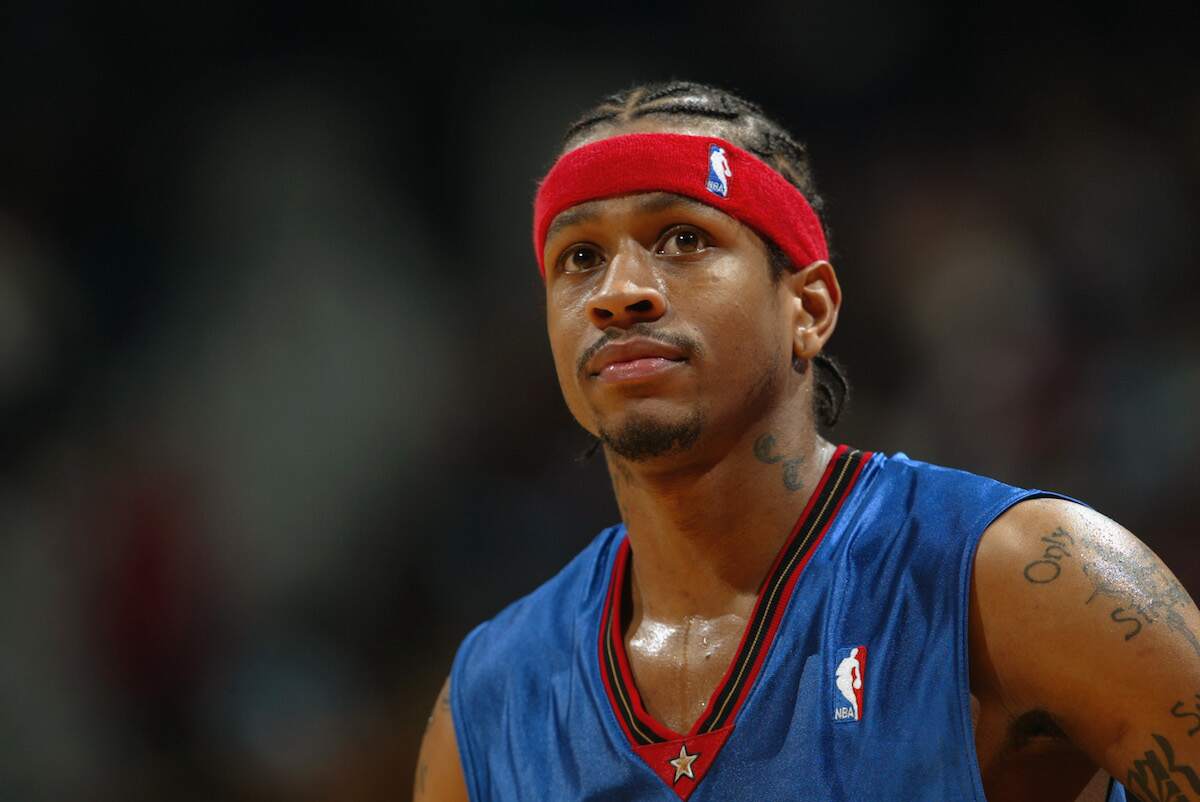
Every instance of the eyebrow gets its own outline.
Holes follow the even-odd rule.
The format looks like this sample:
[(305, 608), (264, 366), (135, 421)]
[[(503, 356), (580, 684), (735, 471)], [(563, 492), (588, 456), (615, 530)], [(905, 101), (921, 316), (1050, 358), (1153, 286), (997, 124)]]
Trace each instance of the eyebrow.
[[(711, 207), (686, 196), (663, 192), (657, 192), (637, 202), (634, 210), (635, 214), (652, 214), (679, 206), (689, 207), (701, 210), (710, 211)], [(595, 220), (600, 216), (593, 204), (599, 201), (592, 201), (574, 209), (567, 210), (558, 215), (547, 230), (546, 241), (548, 241), (563, 229)]]

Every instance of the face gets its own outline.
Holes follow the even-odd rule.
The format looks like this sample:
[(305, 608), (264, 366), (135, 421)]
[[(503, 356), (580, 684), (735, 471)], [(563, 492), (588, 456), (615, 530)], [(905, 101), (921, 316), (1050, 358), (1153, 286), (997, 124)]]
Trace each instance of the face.
[(724, 213), (689, 199), (664, 193), (642, 193), (584, 203), (562, 212), (552, 223), (545, 245), (548, 331), (560, 385), (569, 408), (582, 425), (624, 458), (643, 460), (673, 454), (735, 436), (763, 418), (792, 376), (793, 304), (788, 282), (772, 280), (765, 244), (752, 230)]

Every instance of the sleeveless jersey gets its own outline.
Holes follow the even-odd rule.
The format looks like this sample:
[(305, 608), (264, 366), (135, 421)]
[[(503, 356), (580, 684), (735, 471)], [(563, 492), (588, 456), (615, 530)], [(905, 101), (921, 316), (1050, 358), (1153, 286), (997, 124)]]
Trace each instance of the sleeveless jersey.
[[(473, 631), (460, 646), (451, 674), (451, 706), (463, 770), (473, 802), (608, 800), (815, 802), (911, 800), (957, 802), (985, 800), (973, 739), (967, 660), (968, 594), (975, 547), (987, 526), (1014, 503), (1048, 493), (1022, 490), (970, 473), (840, 447), (768, 573), (734, 659), (699, 719), (688, 733), (675, 733), (648, 715), (632, 679), (621, 633), (630, 549), (623, 524), (607, 529), (553, 579)], [(1109, 802), (1124, 802), (1124, 791), (1113, 782)]]

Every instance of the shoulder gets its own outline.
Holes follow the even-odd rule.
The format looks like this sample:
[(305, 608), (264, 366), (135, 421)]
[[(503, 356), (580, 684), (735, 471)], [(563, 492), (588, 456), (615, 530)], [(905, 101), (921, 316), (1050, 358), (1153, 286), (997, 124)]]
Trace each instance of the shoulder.
[(1146, 546), (1121, 525), (1087, 506), (1064, 498), (1034, 497), (1013, 505), (988, 526), (981, 539), (975, 563), (976, 582), (981, 592), (1037, 592), (1042, 589), (1055, 595), (1081, 593), (1087, 602), (1116, 589), (1107, 586), (1116, 568), (1154, 573), (1162, 565)]
[(901, 451), (890, 455), (876, 452), (871, 460), (876, 466), (878, 480), (918, 488), (929, 493), (945, 493), (956, 492), (969, 497), (977, 497), (991, 493), (1003, 494), (1021, 489), (992, 478), (961, 469), (913, 459)]
[(507, 606), (493, 618), (479, 625), (464, 639), (455, 657), (452, 673), (454, 694), (494, 693), (497, 682), (507, 682), (515, 667), (535, 661), (543, 669), (549, 669), (571, 658), (579, 635), (579, 627), (589, 609), (599, 605), (605, 592), (613, 554), (623, 535), (623, 527), (615, 526), (604, 530), (582, 551), (557, 574), (530, 593)]
[(1027, 499), (1045, 493), (1011, 485), (989, 477), (962, 470), (913, 459), (902, 453), (891, 455), (875, 454), (863, 474), (868, 493), (876, 497), (879, 504), (909, 519), (915, 519), (935, 524), (926, 534), (937, 539), (946, 539), (972, 547), (980, 534), (1007, 510)]
[[(1119, 523), (1082, 504), (1055, 498), (1034, 498), (1015, 505), (988, 527), (982, 538), (975, 561), (974, 596), (982, 614), (1013, 630), (1018, 622), (1055, 635), (1057, 643), (1091, 640), (1100, 635), (1106, 644), (1129, 642), (1154, 628), (1174, 630), (1180, 639), (1171, 646), (1200, 657), (1200, 642), (1189, 626), (1184, 626), (1178, 614), (1192, 607), (1189, 595), (1167, 566), (1140, 540)], [(1045, 620), (1052, 607), (1054, 616)]]
[[(1069, 648), (1095, 642), (1096, 635), (1108, 634), (1101, 631), (1113, 624), (1109, 600), (1123, 600), (1129, 608), (1150, 600), (1130, 583), (1134, 574), (1140, 575), (1146, 588), (1159, 585), (1163, 591), (1178, 584), (1146, 546), (1121, 525), (1085, 505), (1058, 498), (1030, 498), (1010, 507), (985, 529), (976, 553), (972, 583), (973, 617), (1003, 660), (1006, 648), (1028, 653), (1029, 637), (1038, 637), (1056, 646)], [(1128, 625), (1129, 633), (1141, 627), (1135, 623)]]
[(569, 672), (589, 629), (589, 611), (595, 609), (597, 616), (605, 593), (614, 551), (623, 539), (623, 527), (617, 526), (603, 531), (554, 577), (474, 629), (462, 642), (454, 659), (449, 680), (449, 700), (457, 751), (469, 785), (486, 772), (487, 743), (504, 730), (503, 722), (512, 715), (528, 715), (531, 706), (522, 702), (546, 698), (547, 689), (564, 672)]

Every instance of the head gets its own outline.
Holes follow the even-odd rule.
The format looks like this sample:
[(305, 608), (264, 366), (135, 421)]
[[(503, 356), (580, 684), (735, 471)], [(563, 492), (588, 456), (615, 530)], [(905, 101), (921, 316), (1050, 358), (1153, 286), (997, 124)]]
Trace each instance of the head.
[[(564, 397), (578, 421), (617, 454), (629, 459), (647, 459), (685, 452), (704, 439), (717, 445), (779, 413), (802, 417), (797, 423), (830, 427), (837, 421), (848, 388), (836, 364), (822, 352), (835, 327), (842, 296), (832, 267), (824, 258), (797, 264), (778, 245), (747, 224), (708, 204), (666, 192), (649, 191), (585, 201), (555, 216), (544, 244), (548, 329)], [(760, 159), (800, 192), (818, 214), (822, 206), (803, 147), (754, 105), (730, 93), (690, 82), (641, 86), (607, 98), (567, 130), (563, 153), (612, 137), (635, 133), (674, 133), (723, 139)]]

